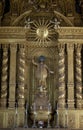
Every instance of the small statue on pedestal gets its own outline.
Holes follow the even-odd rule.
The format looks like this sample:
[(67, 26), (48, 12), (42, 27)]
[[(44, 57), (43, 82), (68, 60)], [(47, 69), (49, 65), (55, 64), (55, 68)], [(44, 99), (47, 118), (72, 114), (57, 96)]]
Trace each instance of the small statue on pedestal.
[[(48, 66), (45, 64), (45, 57), (44, 56), (41, 56), (39, 57), (39, 62), (37, 63), (34, 60), (32, 60), (32, 63), (37, 67), (35, 75), (38, 83), (38, 85), (40, 87), (40, 91), (41, 89), (46, 89), (47, 88), (46, 79), (47, 79), (48, 73), (53, 74), (54, 72), (53, 71), (49, 70)], [(41, 86), (43, 86), (41, 87)], [(42, 87), (44, 87), (42, 88)]]

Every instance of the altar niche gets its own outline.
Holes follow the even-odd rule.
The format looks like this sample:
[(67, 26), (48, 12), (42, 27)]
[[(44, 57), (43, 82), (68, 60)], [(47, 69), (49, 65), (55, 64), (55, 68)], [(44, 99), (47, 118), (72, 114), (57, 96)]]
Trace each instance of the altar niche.
[[(34, 109), (38, 110), (39, 111), (38, 115), (39, 114), (37, 118), (36, 116), (36, 120), (38, 121), (42, 120), (43, 121), (47, 121), (48, 119), (48, 111), (49, 109), (49, 113), (52, 114), (52, 112), (53, 112), (55, 108), (55, 104), (58, 97), (57, 92), (58, 92), (57, 85), (57, 77), (58, 79), (57, 73), (58, 75), (57, 62), (58, 58), (56, 54), (56, 58), (52, 57), (48, 57), (45, 55), (40, 55), (38, 56), (34, 56), (28, 60), (28, 73), (29, 71), (28, 76), (29, 80), (28, 84), (29, 88), (28, 87), (29, 92), (28, 101), (29, 101), (30, 109), (32, 115), (31, 117), (33, 121), (34, 117)], [(40, 112), (41, 111), (43, 115), (43, 116), (42, 118)], [(50, 119), (52, 119), (51, 115), (50, 114)], [(41, 66), (43, 69), (44, 70), (41, 70)], [(44, 66), (43, 66), (43, 64), (44, 62)], [(44, 69), (43, 67), (44, 67), (45, 67)], [(47, 112), (47, 116), (46, 114)]]

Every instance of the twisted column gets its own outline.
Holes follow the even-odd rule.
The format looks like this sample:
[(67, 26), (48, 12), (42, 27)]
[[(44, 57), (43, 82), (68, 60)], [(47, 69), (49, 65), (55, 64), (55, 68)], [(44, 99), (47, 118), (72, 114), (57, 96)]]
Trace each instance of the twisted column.
[(82, 75), (81, 62), (81, 48), (82, 46), (77, 44), (75, 47), (76, 51), (75, 52), (76, 60), (75, 58), (76, 64), (76, 75), (75, 73), (76, 77), (76, 95), (77, 101), (76, 102), (77, 108), (82, 108)]
[(24, 107), (24, 95), (25, 81), (25, 46), (21, 45), (19, 46), (18, 59), (18, 107)]
[(59, 108), (65, 108), (65, 56), (64, 49), (65, 49), (64, 45), (59, 45), (58, 48), (59, 46), (58, 50), (59, 48), (59, 91), (58, 102)]
[(3, 54), (2, 67), (2, 71), (1, 84), (1, 107), (6, 107), (7, 103), (7, 85), (8, 75), (8, 71), (7, 73), (8, 69), (8, 48), (5, 44), (3, 47)]

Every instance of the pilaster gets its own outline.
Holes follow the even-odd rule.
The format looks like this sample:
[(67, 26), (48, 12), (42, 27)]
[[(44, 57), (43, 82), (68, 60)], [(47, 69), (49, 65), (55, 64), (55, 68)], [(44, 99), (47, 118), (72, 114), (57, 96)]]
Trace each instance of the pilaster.
[(74, 109), (74, 44), (67, 44), (67, 52), (68, 66), (68, 81), (67, 85), (68, 93), (68, 108), (73, 109)]
[(15, 100), (16, 86), (16, 55), (17, 49), (17, 45), (10, 45), (10, 70), (9, 83), (9, 108), (14, 108), (15, 106)]

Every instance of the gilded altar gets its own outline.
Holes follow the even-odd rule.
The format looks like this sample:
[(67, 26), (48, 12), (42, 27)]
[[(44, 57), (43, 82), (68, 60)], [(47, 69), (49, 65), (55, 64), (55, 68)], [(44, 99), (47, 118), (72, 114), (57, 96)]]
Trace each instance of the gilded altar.
[[(54, 0), (39, 0), (35, 1), (29, 0), (30, 1), (22, 0), (11, 0), (11, 1), (6, 8), (7, 4), (5, 1), (0, 1), (0, 27), (0, 45), (0, 104), (0, 128), (8, 128), (23, 127), (28, 126), (32, 129), (34, 122), (39, 129), (38, 123), (43, 123), (44, 127), (48, 128), (52, 127), (53, 128), (57, 127), (62, 128), (74, 128), (76, 129), (83, 128), (83, 68), (83, 57), (82, 59), (83, 51), (83, 27), (74, 27), (76, 26), (83, 25), (83, 14), (81, 11), (81, 16), (76, 13), (75, 10), (74, 0), (69, 1), (61, 0), (63, 1), (58, 0), (52, 1)], [(82, 0), (80, 0), (80, 7), (83, 11), (83, 5)], [(5, 12), (7, 8), (10, 12)]]
[[(1, 44), (0, 49), (1, 49), (0, 53), (2, 60), (1, 59), (2, 65), (1, 72), (1, 85), (0, 114), (1, 118), (0, 119), (0, 127), (12, 127), (14, 123), (15, 119), (15, 112), (16, 114), (15, 103), (17, 99), (18, 105), (18, 115), (17, 122), (18, 126), (23, 126), (24, 124), (24, 120), (25, 106), (24, 108), (25, 101), (27, 101), (29, 105), (29, 109), (31, 109), (31, 106), (34, 99), (34, 96), (36, 88), (36, 83), (34, 74), (35, 68), (32, 63), (32, 58), (35, 57), (36, 62), (38, 57), (42, 54), (46, 57), (46, 64), (48, 64), (50, 68), (50, 69), (54, 71), (54, 75), (49, 75), (47, 79), (48, 93), (53, 112), (55, 111), (56, 101), (58, 101), (59, 124), (61, 127), (65, 127), (66, 119), (66, 115), (68, 119), (68, 127), (79, 128), (83, 128), (82, 118), (83, 116), (83, 112), (82, 107), (83, 109), (82, 90), (82, 61), (81, 59), (82, 55), (83, 33), (83, 29), (81, 28), (72, 27), (68, 28), (69, 27), (63, 27), (59, 29), (56, 30), (59, 35), (58, 41), (54, 43), (48, 42), (46, 44), (42, 44), (34, 43), (34, 41), (30, 42), (28, 42), (26, 34), (28, 35), (28, 30), (22, 27), (16, 28), (18, 27), (2, 27), (4, 28), (0, 28), (0, 42)], [(54, 113), (53, 117), (54, 117), (52, 121), (56, 126), (56, 116)], [(66, 104), (68, 104), (68, 109), (65, 108)], [(67, 110), (67, 115), (66, 113)]]

